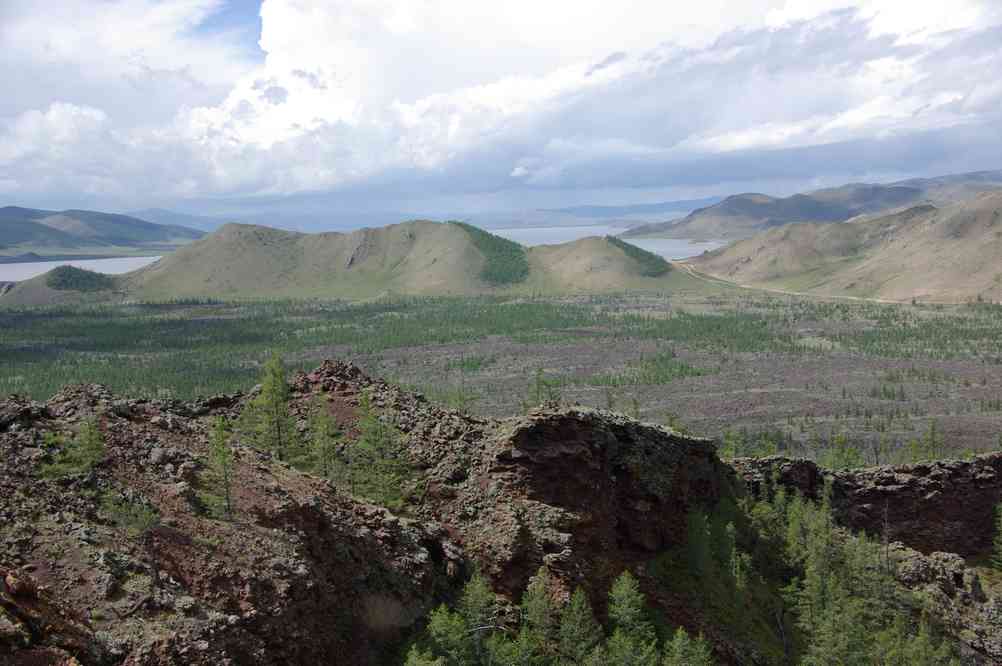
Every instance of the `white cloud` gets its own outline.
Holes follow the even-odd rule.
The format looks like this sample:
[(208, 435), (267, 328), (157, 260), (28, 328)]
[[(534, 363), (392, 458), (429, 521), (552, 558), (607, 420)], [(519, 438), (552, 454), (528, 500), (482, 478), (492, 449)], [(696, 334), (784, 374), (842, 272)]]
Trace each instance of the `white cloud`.
[[(219, 8), (219, 0), (53, 1), (51, 14), (30, 11), (26, 0), (12, 0), (0, 12), (2, 47), (31, 71), (80, 71), (87, 81), (76, 87), (40, 83), (25, 108), (0, 108), (0, 181), (19, 183), (24, 192), (83, 191), (112, 200), (267, 195), (358, 189), (468, 193), (508, 187), (601, 187), (603, 176), (618, 187), (669, 180), (683, 165), (718, 155), (803, 149), (874, 137), (943, 130), (992, 118), (1002, 94), (996, 80), (1002, 57), (985, 31), (1002, 20), (992, 1), (958, 0), (953, 12), (890, 0), (866, 1), (857, 13), (825, 12), (859, 4), (848, 0), (705, 0), (699, 3), (513, 0), (492, 4), (453, 0), (265, 0), (261, 8), (263, 59), (255, 65), (231, 35), (202, 35), (197, 28)], [(146, 115), (137, 101), (146, 95), (154, 109)]]

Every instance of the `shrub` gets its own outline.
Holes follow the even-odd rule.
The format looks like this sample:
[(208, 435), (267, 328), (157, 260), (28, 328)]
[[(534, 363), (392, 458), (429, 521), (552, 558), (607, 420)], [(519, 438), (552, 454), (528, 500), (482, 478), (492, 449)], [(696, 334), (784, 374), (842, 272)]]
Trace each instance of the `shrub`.
[(46, 478), (61, 478), (73, 475), (87, 473), (105, 456), (105, 442), (95, 420), (85, 421), (78, 434), (73, 439), (68, 441), (64, 438), (53, 433), (48, 433), (45, 438), (46, 447), (57, 448), (53, 462), (42, 466), (41, 475)]

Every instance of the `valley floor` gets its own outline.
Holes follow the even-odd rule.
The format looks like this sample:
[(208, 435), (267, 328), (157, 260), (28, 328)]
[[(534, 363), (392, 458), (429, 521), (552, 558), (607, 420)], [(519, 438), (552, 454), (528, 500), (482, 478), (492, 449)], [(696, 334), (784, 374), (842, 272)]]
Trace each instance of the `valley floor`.
[[(683, 293), (565, 298), (477, 298), (381, 300), (355, 304), (309, 301), (245, 303), (193, 302), (0, 311), (0, 394), (17, 393), (45, 399), (66, 383), (98, 381), (123, 394), (186, 397), (239, 390), (252, 385), (268, 352), (278, 350), (291, 367), (308, 368), (324, 357), (350, 358), (368, 371), (473, 413), (506, 417), (545, 397), (616, 409), (720, 439), (730, 455), (781, 452), (849, 465), (898, 462), (998, 449), (1002, 430), (1002, 307), (982, 304), (945, 307), (822, 300), (721, 289), (714, 293)], [(826, 459), (835, 444), (850, 451), (846, 460)]]

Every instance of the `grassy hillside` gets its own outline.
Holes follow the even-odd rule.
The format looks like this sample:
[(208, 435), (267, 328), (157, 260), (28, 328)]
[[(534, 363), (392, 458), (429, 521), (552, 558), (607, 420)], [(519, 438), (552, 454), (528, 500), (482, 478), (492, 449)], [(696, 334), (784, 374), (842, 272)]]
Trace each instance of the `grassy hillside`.
[(866, 184), (856, 183), (778, 198), (756, 193), (740, 194), (728, 197), (717, 204), (696, 210), (684, 218), (636, 227), (622, 234), (623, 238), (652, 237), (718, 239), (745, 239), (773, 227), (804, 222), (843, 222), (862, 215), (885, 214), (927, 202), (939, 205), (950, 205), (1002, 187), (1002, 170), (953, 175), (926, 179), (914, 179), (887, 184)]
[(793, 225), (769, 231), (691, 260), (691, 264), (704, 273), (741, 284), (825, 295), (844, 295), (899, 300), (961, 301), (973, 299), (1002, 299), (1002, 193), (989, 193), (967, 202), (939, 208), (927, 204), (894, 214), (842, 224), (809, 224)]
[(173, 248), (204, 236), (204, 232), (177, 225), (160, 225), (123, 215), (81, 210), (52, 211), (9, 206), (0, 209), (0, 253), (8, 256), (35, 253), (47, 256), (62, 254), (85, 254), (99, 256), (156, 252)]
[[(618, 239), (594, 237), (563, 244), (528, 248), (465, 224), (417, 221), (344, 233), (305, 234), (257, 226), (230, 224), (136, 272), (116, 278), (115, 288), (105, 294), (112, 297), (151, 300), (190, 298), (243, 299), (296, 298), (337, 298), (353, 300), (396, 295), (430, 295), (607, 293), (628, 290), (662, 291), (693, 280), (687, 275), (674, 275), (665, 259)], [(0, 305), (39, 304), (50, 298), (65, 303), (65, 295), (50, 288), (45, 276), (18, 285), (0, 299)]]

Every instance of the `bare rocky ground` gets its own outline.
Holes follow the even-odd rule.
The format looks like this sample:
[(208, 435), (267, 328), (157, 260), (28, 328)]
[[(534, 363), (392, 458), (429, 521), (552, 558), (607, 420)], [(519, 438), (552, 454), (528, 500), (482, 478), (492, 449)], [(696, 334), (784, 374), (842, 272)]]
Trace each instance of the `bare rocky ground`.
[[(363, 368), (444, 401), (463, 391), (470, 397), (469, 412), (501, 418), (521, 413), (539, 368), (547, 378), (567, 380), (558, 388), (563, 400), (605, 409), (611, 396), (616, 409), (633, 414), (636, 405), (642, 418), (663, 423), (673, 416), (690, 431), (711, 438), (721, 438), (726, 430), (755, 432), (781, 429), (805, 444), (814, 429), (827, 436), (841, 431), (872, 442), (880, 437), (879, 427), (890, 419), (887, 438), (902, 444), (923, 436), (933, 419), (943, 433), (948, 452), (957, 456), (1002, 449), (1002, 411), (981, 409), (982, 402), (1002, 399), (1002, 374), (998, 367), (973, 360), (890, 359), (836, 351), (811, 355), (771, 352), (722, 354), (689, 349), (682, 345), (632, 339), (597, 341), (581, 333), (551, 342), (520, 343), (501, 337), (474, 343), (403, 348), (353, 358)], [(702, 376), (678, 378), (666, 384), (613, 387), (593, 386), (582, 382), (595, 375), (620, 372), (629, 365), (670, 349), (676, 352), (678, 360), (707, 372)], [(903, 391), (904, 399), (873, 397), (875, 387)], [(465, 372), (457, 367), (465, 359), (486, 359), (483, 368)], [(344, 350), (322, 349), (306, 357), (316, 359)], [(889, 375), (904, 381), (887, 381)], [(888, 461), (867, 459), (870, 464)]]
[[(237, 415), (244, 396), (220, 396), (191, 403), (123, 399), (96, 385), (68, 388), (44, 403), (11, 398), (0, 404), (0, 656), (3, 664), (359, 664), (392, 662), (392, 651), (429, 609), (455, 592), (475, 565), (507, 599), (518, 596), (539, 567), (546, 566), (561, 597), (582, 584), (601, 610), (601, 597), (616, 574), (685, 542), (685, 513), (756, 485), (764, 470), (752, 463), (735, 469), (719, 461), (713, 443), (618, 414), (584, 407), (549, 405), (509, 419), (470, 416), (440, 408), (396, 386), (373, 380), (348, 363), (324, 362), (316, 371), (293, 378), (293, 409), (305, 426), (306, 406), (319, 395), (343, 429), (351, 433), (361, 392), (368, 390), (405, 435), (407, 456), (418, 471), (409, 504), (398, 515), (358, 500), (324, 480), (297, 471), (265, 454), (237, 446), (235, 517), (223, 520), (208, 513), (201, 501), (210, 418), (218, 414)], [(934, 608), (964, 645), (971, 663), (999, 663), (999, 604), (959, 556), (929, 550), (979, 554), (968, 532), (982, 527), (985, 506), (1002, 498), (999, 457), (987, 456), (971, 461), (841, 475), (840, 515), (848, 525), (871, 529), (877, 497), (914, 504), (916, 513), (902, 513), (895, 550), (899, 581), (930, 592)], [(107, 442), (106, 456), (90, 473), (60, 480), (43, 479), (38, 472), (50, 454), (42, 441), (46, 432), (71, 432), (94, 416)], [(640, 567), (640, 581), (669, 620), (706, 635), (723, 663), (759, 663), (750, 647), (739, 645), (669, 595), (659, 593)], [(157, 510), (160, 522), (139, 536), (113, 523), (99, 500), (108, 495)], [(790, 464), (790, 477), (814, 489), (823, 472), (802, 462)], [(916, 515), (944, 527), (914, 531)]]

